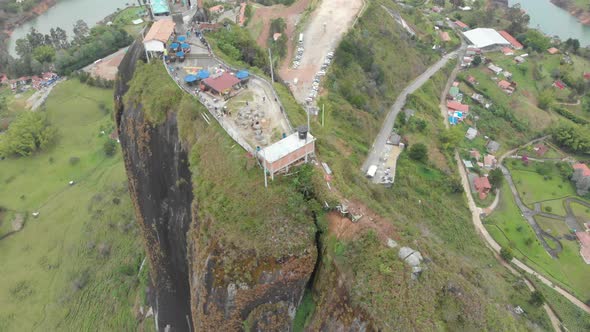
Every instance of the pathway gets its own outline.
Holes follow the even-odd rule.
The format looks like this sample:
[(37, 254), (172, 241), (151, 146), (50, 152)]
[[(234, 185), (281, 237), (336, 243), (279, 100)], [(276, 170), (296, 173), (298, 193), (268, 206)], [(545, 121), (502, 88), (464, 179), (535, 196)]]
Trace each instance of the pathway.
[(362, 171), (366, 172), (371, 165), (377, 165), (380, 157), (384, 154), (386, 146), (387, 139), (393, 129), (396, 117), (405, 104), (407, 96), (418, 89), (431, 77), (447, 64), (450, 59), (456, 58), (459, 53), (467, 46), (463, 43), (460, 48), (446, 55), (430, 67), (423, 73), (419, 76), (402, 91), (391, 108), (373, 144), (370, 152), (362, 167)]

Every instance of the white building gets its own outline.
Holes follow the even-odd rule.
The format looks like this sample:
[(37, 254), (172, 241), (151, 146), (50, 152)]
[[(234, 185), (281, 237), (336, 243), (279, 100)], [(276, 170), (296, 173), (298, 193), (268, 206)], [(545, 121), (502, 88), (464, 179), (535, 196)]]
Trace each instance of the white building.
[(475, 47), (482, 49), (491, 50), (499, 47), (510, 46), (510, 42), (505, 39), (501, 34), (494, 29), (488, 28), (477, 28), (462, 33)]
[(283, 170), (288, 171), (289, 167), (302, 161), (307, 161), (309, 156), (315, 154), (315, 139), (311, 134), (307, 132), (307, 128), (300, 127), (298, 131), (267, 147), (266, 147), (257, 153), (265, 168), (274, 180), (274, 174)]
[(146, 52), (155, 52), (160, 53), (164, 52), (171, 37), (174, 32), (175, 27), (175, 23), (170, 19), (160, 19), (162, 20), (155, 21), (152, 26), (148, 32), (145, 36), (143, 42)]
[(470, 140), (472, 140), (476, 138), (478, 132), (477, 129), (470, 127), (467, 131), (465, 135), (466, 138)]

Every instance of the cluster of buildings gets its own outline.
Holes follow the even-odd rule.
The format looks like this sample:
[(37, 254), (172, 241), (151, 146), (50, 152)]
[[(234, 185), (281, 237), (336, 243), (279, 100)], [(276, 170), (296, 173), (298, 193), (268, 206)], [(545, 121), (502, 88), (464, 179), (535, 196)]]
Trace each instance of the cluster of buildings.
[[(492, 186), (488, 178), (487, 173), (498, 166), (498, 162), (495, 156), (493, 155), (491, 150), (495, 150), (500, 145), (488, 144), (487, 153), (483, 157), (479, 150), (475, 149), (470, 150), (470, 159), (463, 159), (463, 163), (467, 171), (472, 193), (477, 193), (478, 197), (482, 200), (486, 199), (492, 190)], [(477, 172), (474, 170), (480, 170)]]
[(4, 74), (0, 74), (0, 85), (6, 85), (10, 87), (12, 91), (25, 91), (31, 88), (38, 90), (46, 86), (48, 86), (56, 82), (60, 78), (57, 74), (53, 72), (45, 72), (40, 75), (25, 76), (15, 79), (10, 79)]

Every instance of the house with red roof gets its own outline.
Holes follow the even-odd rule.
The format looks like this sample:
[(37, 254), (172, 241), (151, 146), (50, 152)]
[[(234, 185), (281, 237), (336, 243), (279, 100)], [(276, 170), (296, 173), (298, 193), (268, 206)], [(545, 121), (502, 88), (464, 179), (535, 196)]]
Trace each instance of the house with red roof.
[(579, 243), (580, 241), (580, 254), (586, 264), (590, 264), (590, 233), (586, 231), (578, 231), (580, 232), (576, 232), (576, 238), (577, 236)]
[(560, 80), (556, 80), (553, 84), (553, 86), (561, 90), (565, 89), (566, 87), (565, 83)]
[(585, 164), (581, 163), (577, 163), (573, 165), (574, 172), (571, 179), (575, 184), (578, 195), (583, 196), (590, 192), (590, 168)]
[(454, 22), (456, 26), (463, 30), (464, 30), (464, 31), (469, 29), (469, 26), (461, 21), (459, 20), (457, 20)]
[(490, 154), (486, 154), (488, 155), (484, 156), (483, 163), (484, 167), (487, 168), (491, 169), (496, 168), (497, 164), (497, 160), (495, 156)]
[(477, 81), (475, 77), (470, 75), (467, 78), (467, 80), (469, 83), (474, 85), (477, 84)]
[(519, 42), (511, 35), (506, 31), (504, 30), (500, 31), (499, 30), (499, 34), (507, 41), (508, 41), (515, 50), (519, 50), (523, 49), (523, 45)]
[(550, 48), (546, 51), (549, 51), (547, 52), (551, 54), (555, 54), (559, 53), (559, 50), (557, 48), (553, 47)]
[(497, 83), (497, 84), (503, 91), (509, 94), (512, 94), (515, 90), (514, 84), (505, 80), (502, 80)]
[(491, 191), (492, 187), (487, 177), (483, 176), (474, 179), (474, 186), (477, 192), (480, 199), (485, 199), (489, 193)]
[(224, 11), (224, 6), (222, 5), (217, 5), (209, 8), (209, 12), (213, 14), (218, 13), (223, 13)]
[(233, 88), (238, 85), (241, 81), (236, 77), (228, 72), (224, 72), (224, 73), (216, 77), (210, 77), (202, 81), (202, 86), (204, 90), (209, 91), (215, 94), (221, 95), (225, 95), (230, 93)]
[(462, 103), (455, 101), (451, 100), (446, 103), (449, 112), (453, 112), (457, 111), (459, 112), (468, 113), (469, 111), (469, 105), (460, 104)]
[(503, 47), (501, 50), (503, 54), (507, 56), (511, 56), (514, 55), (514, 51), (511, 48), (507, 47)]

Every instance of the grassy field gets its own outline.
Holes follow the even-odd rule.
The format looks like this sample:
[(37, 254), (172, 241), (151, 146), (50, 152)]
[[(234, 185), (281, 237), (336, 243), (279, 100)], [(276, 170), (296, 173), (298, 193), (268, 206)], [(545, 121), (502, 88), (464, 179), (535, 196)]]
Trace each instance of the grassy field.
[[(575, 241), (561, 240), (564, 249), (559, 255), (559, 259), (552, 259), (537, 240), (533, 230), (521, 216), (520, 211), (516, 205), (509, 188), (505, 183), (501, 190), (501, 198), (499, 207), (485, 220), (485, 226), (497, 242), (502, 246), (512, 248), (516, 257), (523, 260), (527, 264), (572, 292), (583, 301), (590, 299), (590, 287), (587, 282), (587, 277), (590, 272), (590, 267), (583, 262), (579, 254), (579, 247)], [(560, 232), (565, 232), (567, 228), (560, 228)], [(545, 220), (541, 220), (544, 226)]]
[[(558, 220), (541, 216), (535, 216), (534, 218), (542, 229), (548, 233), (556, 237), (561, 238), (565, 236), (563, 235), (571, 234), (571, 231), (567, 225), (564, 220)], [(568, 240), (562, 239), (563, 242)]]
[(590, 315), (589, 315), (574, 305), (550, 287), (534, 279), (532, 279), (535, 288), (541, 292), (550, 306), (558, 316), (565, 326), (570, 331), (590, 331)]
[(573, 201), (570, 205), (572, 209), (575, 216), (582, 220), (586, 223), (590, 223), (590, 208), (574, 202)]
[[(138, 291), (145, 282), (147, 268), (142, 271), (142, 278), (138, 278), (138, 271), (143, 257), (141, 243), (137, 234), (131, 203), (127, 191), (126, 178), (120, 152), (109, 158), (104, 155), (102, 147), (113, 125), (109, 114), (98, 107), (99, 103), (112, 104), (112, 91), (83, 86), (76, 81), (69, 80), (57, 86), (47, 100), (47, 111), (51, 124), (59, 129), (59, 139), (53, 148), (30, 157), (0, 161), (0, 205), (13, 212), (23, 213), (28, 216), (24, 229), (0, 241), (0, 282), (4, 287), (0, 288), (0, 331), (46, 330), (134, 330), (139, 326), (134, 313), (143, 300)], [(30, 216), (33, 210), (41, 213), (37, 219)], [(71, 180), (76, 182), (72, 187), (67, 184)], [(100, 135), (103, 129), (107, 135)]]
[(563, 216), (567, 215), (566, 214), (564, 204), (562, 199), (558, 199), (554, 200), (544, 201), (541, 204), (541, 208), (543, 212), (547, 212), (558, 215)]

